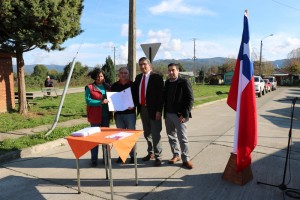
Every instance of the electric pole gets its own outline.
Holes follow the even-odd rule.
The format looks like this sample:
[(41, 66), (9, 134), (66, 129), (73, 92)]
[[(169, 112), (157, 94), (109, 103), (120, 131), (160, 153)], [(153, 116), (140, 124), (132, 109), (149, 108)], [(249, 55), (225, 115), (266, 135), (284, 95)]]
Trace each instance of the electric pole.
[(193, 63), (193, 73), (195, 77), (195, 65), (196, 55), (195, 57), (196, 51), (196, 46), (195, 48), (196, 45), (195, 44), (196, 38), (191, 39), (193, 40), (194, 44), (194, 50)]
[(128, 67), (130, 74), (130, 79), (133, 81), (136, 75), (136, 0), (129, 0), (129, 21), (128, 40)]

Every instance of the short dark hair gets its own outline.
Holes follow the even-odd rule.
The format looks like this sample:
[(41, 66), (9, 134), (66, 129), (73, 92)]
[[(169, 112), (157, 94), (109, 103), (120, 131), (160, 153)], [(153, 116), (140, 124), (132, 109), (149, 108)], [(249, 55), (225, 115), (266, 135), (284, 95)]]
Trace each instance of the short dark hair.
[(95, 67), (93, 70), (88, 73), (88, 77), (89, 75), (93, 80), (97, 80), (97, 79), (100, 73), (101, 75), (101, 73), (105, 76), (104, 72), (101, 68), (97, 67)]
[(175, 63), (171, 63), (167, 66), (169, 67), (167, 68), (175, 66), (178, 70), (179, 69), (179, 65)]

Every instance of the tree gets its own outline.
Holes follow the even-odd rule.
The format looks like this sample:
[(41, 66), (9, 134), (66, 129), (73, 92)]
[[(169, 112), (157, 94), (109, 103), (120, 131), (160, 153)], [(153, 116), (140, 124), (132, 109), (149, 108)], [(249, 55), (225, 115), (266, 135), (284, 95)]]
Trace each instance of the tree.
[(116, 75), (115, 71), (115, 67), (112, 60), (110, 56), (109, 55), (106, 59), (105, 63), (102, 68), (103, 72), (104, 70), (105, 77), (105, 81), (110, 84), (111, 84), (115, 82)]
[(44, 65), (36, 65), (34, 68), (34, 70), (32, 74), (30, 75), (33, 76), (37, 76), (43, 79), (45, 79), (48, 73), (48, 70), (46, 66)]
[(80, 27), (80, 19), (83, 8), (83, 0), (63, 0), (59, 1), (55, 0), (46, 0), (42, 1), (30, 0), (2, 0), (0, 3), (0, 50), (6, 52), (16, 54), (17, 64), (18, 90), (19, 102), (19, 113), (26, 115), (28, 112), (26, 100), (26, 93), (24, 67), (23, 53), (38, 48), (43, 49), (48, 51), (53, 50), (64, 50), (60, 45), (68, 39), (79, 35), (82, 31)]
[(185, 72), (186, 70), (182, 64), (180, 63), (178, 63), (179, 72)]
[(286, 65), (285, 70), (287, 70), (290, 74), (297, 75), (300, 73), (300, 48), (299, 48), (292, 50), (288, 55), (288, 60), (286, 61)]
[(204, 81), (205, 77), (203, 69), (201, 67), (201, 70), (199, 72), (199, 82), (203, 82), (201, 83), (204, 84)]
[[(76, 79), (74, 80), (79, 81), (81, 77), (82, 79), (84, 76), (86, 80), (86, 75), (88, 71), (88, 67), (87, 66), (83, 66), (80, 62), (76, 62), (74, 66), (73, 72), (72, 75), (72, 79)], [(72, 64), (72, 62), (69, 63), (69, 64), (65, 66), (64, 71), (62, 76), (61, 81), (66, 81), (70, 72)], [(71, 82), (72, 84), (72, 81)]]

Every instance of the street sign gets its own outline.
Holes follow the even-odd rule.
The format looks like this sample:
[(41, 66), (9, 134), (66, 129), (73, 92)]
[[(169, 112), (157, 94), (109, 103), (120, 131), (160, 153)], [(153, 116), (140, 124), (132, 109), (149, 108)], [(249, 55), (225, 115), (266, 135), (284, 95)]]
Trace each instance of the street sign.
[(141, 44), (141, 48), (142, 48), (146, 56), (150, 61), (152, 63), (153, 60), (161, 44), (162, 43), (150, 43), (146, 44)]

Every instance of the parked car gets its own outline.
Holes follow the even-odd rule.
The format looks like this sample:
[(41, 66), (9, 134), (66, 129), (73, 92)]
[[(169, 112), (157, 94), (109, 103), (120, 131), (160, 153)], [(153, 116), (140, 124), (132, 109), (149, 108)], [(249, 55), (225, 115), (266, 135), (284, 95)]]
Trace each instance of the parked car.
[(277, 81), (275, 77), (273, 76), (271, 77), (267, 77), (267, 78), (270, 82), (272, 85), (271, 91), (272, 89), (272, 91), (277, 89)]
[(254, 76), (255, 91), (258, 96), (259, 97), (260, 97), (265, 94), (265, 83), (261, 77), (262, 76)]
[(271, 92), (272, 86), (272, 85), (269, 80), (270, 79), (263, 79), (265, 83), (265, 91), (268, 92), (266, 93)]

